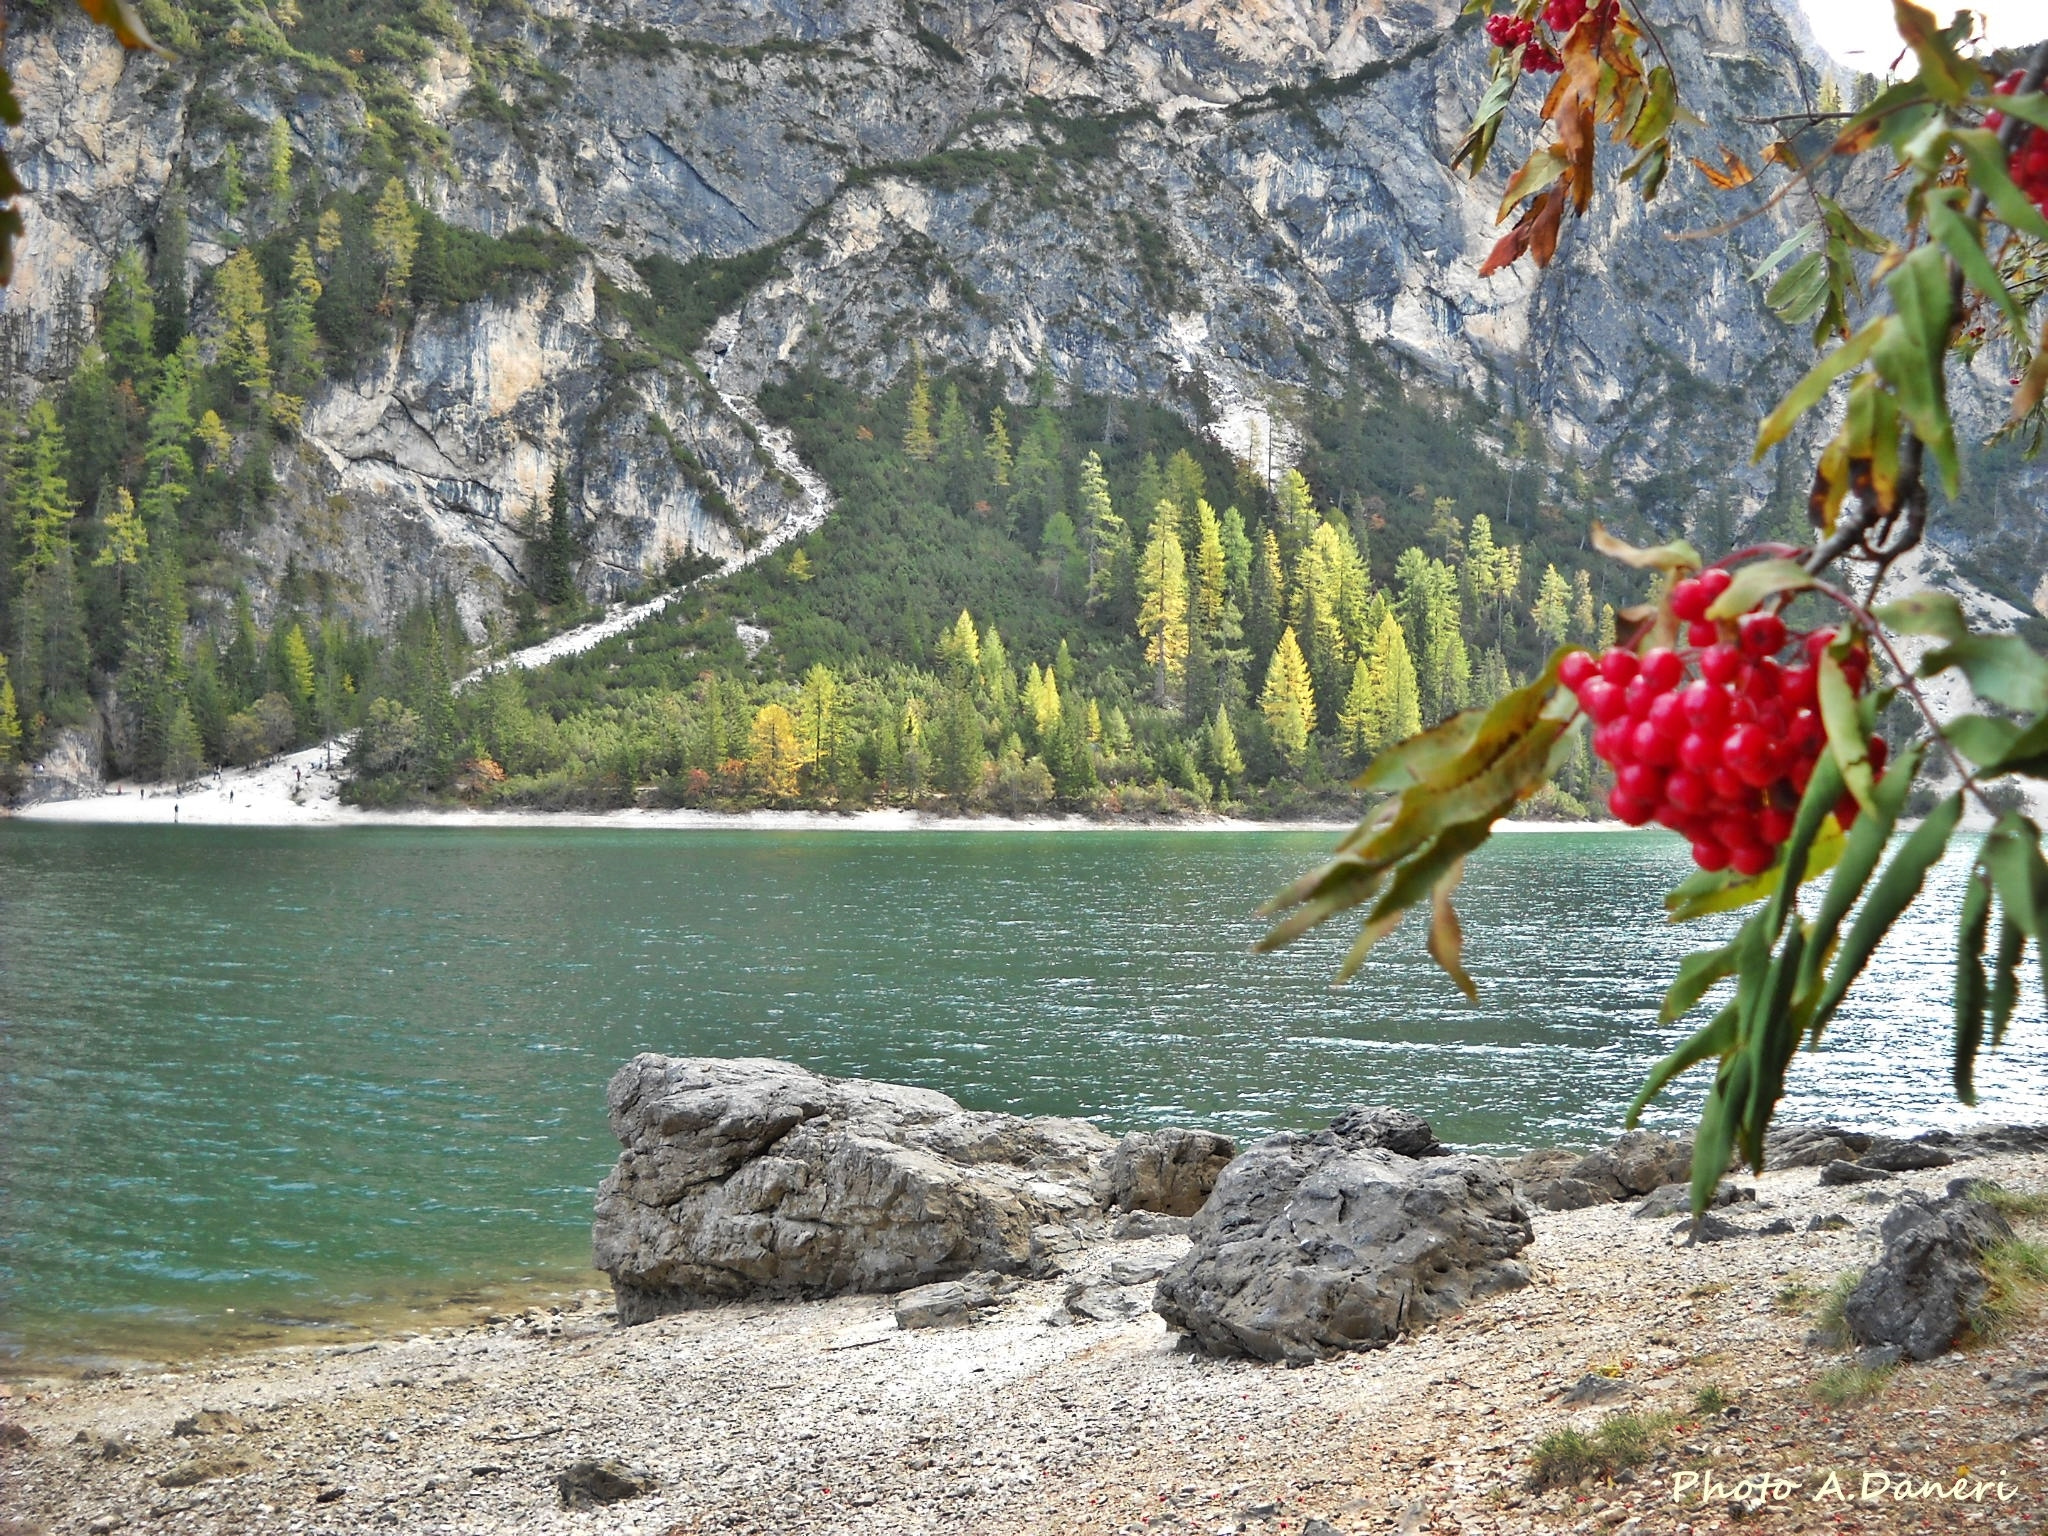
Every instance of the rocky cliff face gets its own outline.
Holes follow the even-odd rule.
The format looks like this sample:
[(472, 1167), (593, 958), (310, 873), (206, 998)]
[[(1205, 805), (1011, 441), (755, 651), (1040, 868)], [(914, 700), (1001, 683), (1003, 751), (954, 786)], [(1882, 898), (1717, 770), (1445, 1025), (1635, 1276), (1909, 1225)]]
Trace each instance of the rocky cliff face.
[[(1730, 242), (1668, 239), (1721, 213), (1685, 168), (1651, 208), (1617, 196), (1574, 227), (1554, 268), (1478, 279), (1500, 180), (1468, 181), (1446, 165), (1484, 76), (1485, 42), (1452, 0), (1265, 0), (1252, 4), (975, 0), (953, 6), (826, 0), (757, 5), (557, 2), (471, 12), (415, 66), (412, 194), (450, 223), (502, 236), (536, 222), (577, 242), (557, 272), (410, 318), (382, 354), (313, 395), (300, 438), (275, 448), (279, 515), (247, 539), (254, 575), (314, 564), (372, 621), (443, 582), (478, 623), (519, 579), (520, 527), (562, 469), (593, 555), (583, 578), (594, 595), (621, 590), (684, 552), (728, 561), (826, 512), (827, 500), (750, 408), (761, 384), (808, 363), (879, 386), (911, 356), (1027, 374), (1040, 358), (1079, 388), (1165, 398), (1231, 446), (1297, 443), (1313, 395), (1398, 375), (1510, 397), (1570, 453), (1605, 460), (1665, 527), (1688, 523), (1701, 485), (1741, 464), (1758, 401), (1798, 359), (1742, 270), (1786, 230), (1764, 218)], [(191, 198), (193, 283), (203, 319), (207, 269), (260, 230), (220, 206), (222, 157), (284, 117), (304, 175), (375, 191), (363, 152), (381, 110), (365, 77), (275, 48), (209, 46), (185, 65), (129, 58), (78, 21), (17, 28), (7, 48), (27, 117), (10, 139), (30, 194), (19, 278), (0, 306), (0, 357), (17, 398), (68, 369), (114, 257), (148, 235), (173, 180)], [(1796, 107), (1819, 87), (1817, 59), (1772, 0), (1651, 7), (1696, 107), (1715, 121)], [(763, 251), (761, 269), (690, 360), (646, 345), (629, 316), (647, 314), (649, 257), (679, 262)], [(1977, 556), (2044, 541), (2039, 499), (2008, 475), (2005, 510), (1964, 541)], [(1768, 465), (1739, 482), (1738, 514), (1790, 493)], [(1527, 118), (1502, 135), (1505, 148), (1527, 142)]]

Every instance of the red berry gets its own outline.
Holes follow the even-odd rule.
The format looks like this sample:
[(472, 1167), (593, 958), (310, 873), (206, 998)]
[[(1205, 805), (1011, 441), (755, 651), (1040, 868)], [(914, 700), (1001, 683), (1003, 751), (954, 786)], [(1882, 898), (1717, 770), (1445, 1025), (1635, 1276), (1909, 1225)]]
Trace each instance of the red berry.
[(1845, 790), (1834, 807), (1834, 816), (1840, 826), (1845, 830), (1849, 829), (1854, 823), (1860, 811), (1860, 807), (1852, 794)]
[(1597, 725), (1604, 725), (1625, 715), (1627, 707), (1624, 691), (1602, 675), (1587, 680), (1576, 692), (1581, 706)]
[(1629, 759), (1627, 740), (1632, 728), (1629, 722), (1619, 720), (1597, 726), (1592, 735), (1592, 749), (1597, 756), (1610, 764), (1618, 766)]
[(1730, 849), (1729, 863), (1739, 874), (1752, 877), (1760, 875), (1771, 867), (1776, 857), (1774, 850), (1759, 842), (1739, 845)]
[(1609, 809), (1616, 818), (1631, 826), (1645, 825), (1653, 816), (1655, 807), (1649, 803), (1633, 799), (1617, 788), (1608, 798)]
[(1656, 692), (1663, 693), (1676, 688), (1685, 678), (1685, 661), (1677, 652), (1668, 648), (1660, 647), (1645, 653), (1640, 662), (1641, 675), (1650, 681)]
[(1769, 737), (1756, 725), (1738, 725), (1729, 732), (1723, 743), (1722, 755), (1724, 763), (1745, 783), (1759, 789), (1769, 783), (1775, 776)]
[(1730, 573), (1721, 568), (1711, 568), (1703, 571), (1697, 579), (1703, 592), (1706, 596), (1706, 606), (1711, 607), (1729, 587), (1733, 581)]
[(1817, 705), (1817, 675), (1810, 665), (1783, 669), (1779, 682), (1778, 695), (1793, 709), (1811, 709)]
[(1711, 770), (1709, 780), (1717, 801), (1731, 805), (1749, 804), (1751, 789), (1725, 762)]
[(1770, 657), (1781, 649), (1787, 641), (1787, 631), (1784, 622), (1774, 613), (1761, 612), (1744, 615), (1738, 622), (1742, 650), (1752, 657)]
[(1640, 762), (1632, 762), (1616, 770), (1616, 788), (1632, 799), (1653, 803), (1659, 801), (1665, 794), (1665, 774), (1658, 769)]
[(1587, 7), (1586, 0), (1547, 0), (1543, 12), (1545, 22), (1554, 32), (1561, 33), (1569, 31), (1585, 14)]
[(1694, 861), (1699, 868), (1708, 872), (1717, 872), (1728, 867), (1729, 861), (1728, 851), (1716, 841), (1704, 839), (1693, 842), (1691, 850)]
[(1695, 773), (1681, 769), (1670, 774), (1663, 788), (1666, 800), (1688, 815), (1697, 815), (1709, 810), (1712, 800), (1711, 790), (1705, 779)]
[(1529, 42), (1535, 33), (1532, 21), (1510, 14), (1496, 14), (1489, 17), (1485, 25), (1486, 36), (1493, 45), (1505, 51), (1513, 49)]
[(1673, 766), (1677, 760), (1677, 743), (1661, 733), (1647, 719), (1635, 722), (1629, 738), (1631, 754), (1637, 762), (1658, 766)]
[(1810, 632), (1805, 636), (1802, 643), (1809, 659), (1809, 664), (1817, 665), (1820, 654), (1834, 639), (1837, 632), (1831, 628), (1821, 628)]
[(1791, 765), (1788, 778), (1794, 789), (1803, 795), (1814, 771), (1815, 762), (1812, 757), (1802, 755)]
[(1689, 728), (1681, 697), (1678, 693), (1665, 693), (1652, 700), (1644, 718), (1662, 735), (1675, 741), (1682, 741)]
[(1617, 647), (1605, 651), (1599, 661), (1601, 675), (1608, 681), (1618, 687), (1624, 686), (1636, 677), (1640, 669), (1638, 659), (1634, 653)]
[(1874, 775), (1881, 775), (1888, 760), (1888, 743), (1880, 736), (1874, 736), (1869, 739), (1867, 750), (1870, 763)]
[(1766, 808), (1759, 814), (1758, 823), (1759, 831), (1763, 841), (1773, 847), (1780, 845), (1788, 839), (1792, 832), (1795, 818), (1792, 813), (1771, 806)]
[(1542, 42), (1530, 42), (1523, 51), (1523, 69), (1533, 73), (1559, 73), (1562, 68), (1562, 60), (1555, 50)]
[(1638, 719), (1645, 718), (1651, 705), (1662, 691), (1656, 688), (1652, 679), (1645, 675), (1639, 675), (1624, 688), (1624, 696), (1627, 709), (1631, 716)]
[(1710, 775), (1720, 764), (1719, 736), (1695, 730), (1681, 739), (1678, 754), (1679, 764), (1695, 775)]
[(1707, 681), (1721, 687), (1727, 687), (1738, 681), (1744, 666), (1742, 651), (1735, 646), (1724, 643), (1718, 643), (1702, 651), (1699, 660), (1701, 673)]
[(1718, 624), (1709, 620), (1698, 620), (1687, 625), (1687, 636), (1689, 643), (1696, 647), (1703, 648), (1716, 643), (1719, 638), (1720, 628)]
[(1703, 620), (1708, 601), (1697, 578), (1687, 578), (1677, 582), (1670, 592), (1670, 606), (1675, 617), (1688, 623)]
[(1576, 692), (1582, 684), (1597, 673), (1598, 664), (1590, 654), (1582, 650), (1574, 650), (1560, 660), (1558, 672), (1558, 677), (1563, 686)]
[(1779, 696), (1782, 671), (1776, 662), (1767, 657), (1754, 664), (1742, 685), (1744, 695), (1760, 705)]

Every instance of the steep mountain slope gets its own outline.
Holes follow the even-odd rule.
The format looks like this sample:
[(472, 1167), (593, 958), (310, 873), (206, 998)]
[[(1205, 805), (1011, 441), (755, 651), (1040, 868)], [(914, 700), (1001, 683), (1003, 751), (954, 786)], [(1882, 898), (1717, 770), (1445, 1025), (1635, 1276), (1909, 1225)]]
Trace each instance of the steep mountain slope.
[[(719, 307), (737, 317), (717, 334), (719, 388), (743, 396), (802, 363), (875, 387), (897, 374), (916, 343), (935, 366), (971, 362), (1023, 379), (1041, 355), (1075, 387), (1164, 398), (1243, 453), (1253, 425), (1288, 458), (1320, 394), (1405, 373), (1499, 397), (1569, 455), (1600, 456), (1658, 523), (1686, 519), (1700, 482), (1739, 463), (1746, 413), (1784, 367), (1782, 338), (1725, 244), (1665, 239), (1705, 218), (1689, 171), (1647, 212), (1620, 198), (1584, 222), (1551, 272), (1476, 278), (1498, 183), (1469, 184), (1444, 164), (1481, 79), (1485, 43), (1452, 4), (1092, 6), (1073, 1), (917, 8), (876, 0), (796, 5), (497, 6), (452, 14), (431, 5), (194, 6), (177, 64), (131, 58), (69, 18), (18, 22), (7, 47), (28, 115), (11, 139), (31, 195), (20, 278), (0, 309), (0, 359), (17, 402), (74, 366), (92, 304), (120, 251), (158, 238), (167, 188), (178, 186), (190, 212), (189, 271), (203, 335), (218, 263), (291, 217), (230, 188), (230, 153), (253, 181), (274, 120), (289, 124), (296, 208), (379, 188), (393, 172), (440, 221), (502, 239), (552, 230), (548, 270), (498, 279), (471, 301), (409, 305), (309, 395), (299, 435), (272, 448), (276, 515), (244, 537), (259, 608), (288, 562), (330, 571), (358, 614), (381, 625), (433, 584), (453, 585), (475, 626), (522, 576), (521, 525), (564, 470), (587, 545), (586, 589), (617, 593), (685, 551), (725, 560), (794, 514), (804, 499), (692, 359)], [(1663, 8), (1664, 39), (1711, 116), (1784, 110), (1818, 89), (1817, 67), (1770, 0)], [(1781, 490), (1768, 472), (1746, 479), (1738, 511), (1756, 511)], [(1735, 242), (1754, 255), (1783, 233), (1765, 219)]]

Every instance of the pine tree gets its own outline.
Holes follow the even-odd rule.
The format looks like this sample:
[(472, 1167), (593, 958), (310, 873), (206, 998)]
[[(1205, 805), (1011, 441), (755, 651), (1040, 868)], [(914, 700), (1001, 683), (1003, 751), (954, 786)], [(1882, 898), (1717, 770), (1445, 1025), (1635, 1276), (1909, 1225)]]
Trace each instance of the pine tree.
[(330, 259), (340, 250), (344, 241), (340, 214), (337, 209), (329, 208), (322, 212), (316, 224), (315, 247), (323, 261)]
[(129, 610), (121, 693), (134, 710), (137, 724), (137, 768), (146, 773), (165, 773), (173, 719), (184, 697), (184, 639), (188, 616), (184, 593), (184, 569), (174, 544), (166, 540), (152, 554), (144, 582)]
[(1435, 722), (1468, 705), (1470, 689), (1470, 660), (1463, 636), (1457, 573), (1445, 563), (1427, 556), (1418, 546), (1404, 550), (1395, 570), (1401, 590), (1397, 605), (1416, 662), (1424, 718)]
[(220, 164), (221, 196), (222, 207), (230, 219), (238, 217), (246, 205), (246, 190), (242, 174), (239, 147), (230, 142), (225, 148)]
[(1131, 510), (1131, 540), (1134, 551), (1141, 549), (1150, 536), (1152, 520), (1156, 514), (1156, 507), (1168, 496), (1165, 479), (1155, 455), (1149, 451), (1141, 457), (1128, 505)]
[(1563, 644), (1569, 634), (1571, 595), (1569, 585), (1554, 565), (1546, 565), (1532, 612), (1532, 619), (1537, 632), (1554, 646)]
[(1050, 408), (1040, 408), (1035, 415), (1018, 448), (1010, 474), (1010, 493), (1005, 503), (1004, 520), (1008, 526), (1021, 532), (1027, 540), (1039, 537), (1046, 521), (1064, 506), (1064, 436), (1057, 417)]
[(370, 249), (377, 264), (382, 271), (386, 305), (409, 284), (419, 240), (419, 219), (401, 180), (395, 177), (389, 179), (371, 214)]
[(1225, 620), (1228, 602), (1225, 560), (1219, 520), (1207, 501), (1197, 497), (1194, 509), (1194, 542), (1191, 623), (1212, 648), (1220, 648), (1225, 640)]
[(980, 663), (980, 640), (969, 611), (963, 609), (948, 633), (941, 638), (939, 647), (941, 656), (958, 679), (964, 680), (978, 675)]
[(1071, 691), (1075, 684), (1075, 664), (1066, 638), (1062, 637), (1056, 650), (1054, 660), (1049, 670), (1062, 688)]
[(166, 729), (162, 761), (163, 778), (174, 783), (183, 783), (198, 776), (205, 766), (205, 748), (191, 706), (181, 697), (175, 703)]
[(25, 436), (15, 451), (9, 495), (11, 516), (20, 552), (16, 570), (25, 577), (51, 568), (70, 551), (70, 527), (76, 512), (63, 466), (65, 444), (54, 408), (47, 398), (37, 401), (29, 411)]
[(131, 247), (115, 260), (100, 307), (100, 341), (113, 377), (146, 386), (156, 358), (157, 319), (141, 251)]
[(986, 627), (979, 641), (977, 667), (982, 688), (991, 703), (998, 724), (1005, 723), (1014, 715), (1016, 700), (1016, 678), (1008, 660), (1007, 650), (995, 625), (991, 623)]
[(0, 783), (4, 783), (9, 773), (21, 760), (23, 735), (13, 683), (8, 673), (5, 654), (0, 652)]
[(800, 584), (807, 584), (815, 579), (815, 572), (806, 550), (800, 547), (791, 552), (787, 564), (787, 571), (792, 580)]
[(1259, 705), (1276, 748), (1289, 766), (1298, 766), (1305, 756), (1316, 718), (1316, 706), (1309, 670), (1291, 626), (1284, 630), (1271, 658)]
[(1226, 596), (1228, 601), (1236, 606), (1241, 617), (1248, 612), (1255, 551), (1242, 515), (1236, 505), (1225, 509), (1219, 520), (1219, 535), (1224, 558)]
[(1206, 735), (1206, 764), (1220, 784), (1233, 784), (1244, 774), (1245, 764), (1227, 710), (1219, 703)]
[(984, 454), (993, 484), (1000, 488), (1009, 486), (1014, 462), (1014, 457), (1002, 407), (997, 405), (991, 413), (991, 425), (984, 442)]
[(1370, 663), (1363, 656), (1354, 664), (1351, 682), (1337, 717), (1338, 743), (1345, 754), (1361, 760), (1371, 755), (1382, 733), (1386, 706)]
[(1617, 639), (1617, 617), (1613, 604), (1603, 603), (1601, 607), (1595, 646), (1602, 651), (1614, 647)]
[(216, 284), (219, 313), (218, 359), (244, 399), (260, 400), (267, 396), (272, 384), (271, 361), (265, 317), (267, 312), (262, 275), (253, 255), (246, 249), (236, 252), (218, 270)]
[(1188, 526), (1197, 502), (1202, 499), (1206, 491), (1205, 474), (1187, 449), (1180, 449), (1171, 456), (1166, 466), (1164, 498), (1172, 503), (1182, 519), (1182, 527)]
[(149, 552), (148, 531), (143, 519), (137, 514), (132, 496), (125, 488), (117, 488), (108, 509), (101, 518), (100, 548), (91, 564), (96, 568), (114, 568), (117, 596), (125, 601), (127, 572), (141, 564)]
[(933, 428), (933, 408), (929, 386), (923, 367), (921, 353), (913, 349), (913, 380), (907, 408), (907, 421), (903, 439), (903, 450), (907, 457), (918, 462), (929, 462), (936, 456), (938, 444)]
[(278, 383), (280, 390), (302, 397), (318, 373), (319, 338), (315, 320), (315, 306), (324, 291), (308, 244), (302, 240), (296, 244), (291, 264), (289, 286), (276, 307)]
[(1421, 731), (1420, 693), (1416, 670), (1401, 623), (1391, 609), (1385, 612), (1362, 664), (1367, 676), (1367, 693), (1359, 709), (1352, 710), (1355, 732), (1349, 748), (1362, 757), (1374, 754)]
[(1276, 494), (1276, 528), (1287, 569), (1291, 569), (1307, 547), (1322, 519), (1315, 506), (1311, 489), (1299, 470), (1291, 468), (1282, 475)]
[(1246, 612), (1245, 639), (1255, 654), (1269, 654), (1277, 642), (1284, 620), (1283, 557), (1274, 528), (1265, 527), (1261, 531), (1250, 579), (1250, 598)]
[(189, 323), (188, 255), (189, 233), (184, 190), (175, 182), (167, 190), (160, 206), (150, 268), (155, 298), (155, 348), (159, 355), (171, 353), (185, 338)]
[(1572, 634), (1582, 642), (1589, 642), (1595, 637), (1597, 621), (1589, 573), (1582, 568), (1575, 571), (1573, 581)]
[(1093, 450), (1081, 460), (1078, 496), (1082, 520), (1081, 535), (1088, 563), (1087, 598), (1089, 608), (1115, 621), (1128, 607), (1133, 573), (1132, 550), (1128, 525), (1115, 511), (1102, 461)]
[(541, 602), (551, 606), (569, 602), (575, 591), (576, 544), (573, 525), (570, 518), (568, 490), (564, 474), (558, 469), (551, 479), (548, 515), (536, 552), (534, 590)]
[(293, 156), (289, 125), (281, 114), (272, 120), (269, 137), (266, 187), (272, 218), (281, 220), (288, 210), (292, 186), (291, 176)]
[(1047, 521), (1040, 543), (1040, 567), (1053, 597), (1074, 601), (1086, 596), (1088, 576), (1087, 561), (1081, 550), (1073, 522), (1064, 509), (1056, 509)]
[(188, 337), (161, 365), (151, 403), (143, 461), (138, 508), (145, 527), (166, 530), (175, 526), (180, 506), (192, 493), (195, 470), (187, 445), (193, 434), (189, 371), (196, 362), (196, 344)]
[(837, 787), (843, 770), (846, 727), (841, 706), (841, 691), (838, 676), (821, 662), (812, 664), (804, 676), (797, 714), (801, 766), (812, 767), (817, 782)]
[(978, 788), (986, 761), (982, 724), (971, 695), (962, 685), (949, 688), (930, 730), (933, 774), (939, 789), (957, 801), (964, 801)]
[(755, 785), (763, 795), (772, 800), (785, 801), (795, 798), (802, 761), (801, 737), (795, 720), (782, 704), (770, 703), (762, 707), (754, 717), (749, 740), (749, 766)]
[(1155, 702), (1165, 707), (1172, 687), (1182, 680), (1189, 648), (1187, 579), (1185, 557), (1175, 529), (1170, 503), (1161, 502), (1138, 574), (1138, 634), (1144, 642), (1145, 661), (1155, 670)]
[(309, 736), (317, 723), (314, 710), (316, 675), (312, 654), (300, 624), (295, 623), (286, 631), (282, 644), (282, 666), (285, 696), (292, 705), (302, 733)]

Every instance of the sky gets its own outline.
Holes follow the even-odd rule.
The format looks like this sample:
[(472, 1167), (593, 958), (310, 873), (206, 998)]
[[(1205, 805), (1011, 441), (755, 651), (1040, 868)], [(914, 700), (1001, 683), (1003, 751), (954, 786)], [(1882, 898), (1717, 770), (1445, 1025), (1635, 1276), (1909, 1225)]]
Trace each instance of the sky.
[[(1891, 0), (1799, 0), (1818, 42), (1826, 51), (1849, 66), (1871, 74), (1883, 74), (1902, 46), (1894, 26)], [(2048, 0), (1982, 0), (1967, 7), (1980, 18), (1992, 47), (2016, 46), (2041, 41), (2048, 33)], [(1928, 7), (1945, 23), (1959, 6), (1939, 0)]]

